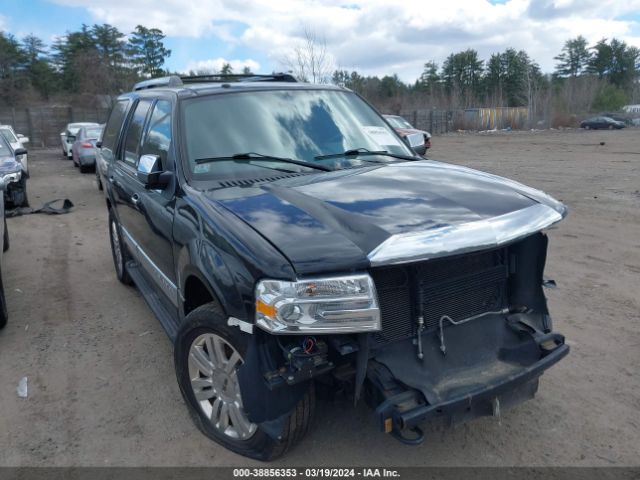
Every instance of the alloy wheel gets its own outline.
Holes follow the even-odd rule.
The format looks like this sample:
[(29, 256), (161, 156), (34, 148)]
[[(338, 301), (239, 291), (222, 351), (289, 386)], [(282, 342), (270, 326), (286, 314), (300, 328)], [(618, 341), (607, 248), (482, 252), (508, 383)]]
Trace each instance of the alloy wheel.
[(243, 359), (237, 350), (223, 338), (213, 333), (206, 333), (197, 337), (192, 343), (189, 350), (188, 365), (190, 384), (195, 398), (202, 412), (216, 430), (222, 434), (236, 440), (247, 440), (253, 436), (257, 430), (257, 425), (249, 421), (243, 407), (237, 373), (237, 368), (243, 363)]

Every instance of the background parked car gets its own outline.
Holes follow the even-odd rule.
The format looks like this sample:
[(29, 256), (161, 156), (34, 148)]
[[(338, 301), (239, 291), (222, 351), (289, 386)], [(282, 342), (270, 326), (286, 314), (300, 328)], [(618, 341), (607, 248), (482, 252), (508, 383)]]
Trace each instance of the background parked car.
[(586, 129), (620, 129), (625, 128), (625, 123), (620, 121), (615, 120), (609, 117), (601, 116), (593, 117), (585, 120), (580, 123), (580, 127)]
[(94, 122), (79, 122), (77, 123), (71, 123), (66, 126), (64, 131), (60, 133), (63, 154), (67, 159), (71, 159), (72, 157), (71, 147), (75, 140), (75, 137), (80, 128), (85, 127), (96, 127), (100, 125)]
[(98, 125), (99, 126), (84, 127), (80, 128), (76, 135), (76, 139), (71, 148), (74, 166), (78, 166), (81, 172), (83, 173), (96, 166), (96, 143), (102, 132), (102, 126)]
[[(29, 138), (22, 135), (16, 133), (13, 128), (9, 125), (0, 125), (0, 133), (10, 145), (14, 151), (18, 149), (24, 149), (26, 145), (29, 141)], [(28, 175), (29, 172), (28, 167), (28, 157), (26, 152), (24, 154), (17, 156), (17, 160), (21, 163), (24, 173)]]
[[(395, 115), (382, 115), (396, 131), (400, 136), (408, 140), (413, 149), (420, 155), (424, 155), (429, 148), (431, 148), (431, 134), (426, 131), (416, 129), (405, 119), (401, 116)], [(415, 147), (414, 145), (409, 137), (416, 134), (422, 134), (424, 142), (422, 146)]]
[(0, 178), (5, 186), (3, 196), (5, 205), (12, 208), (23, 207), (28, 207), (27, 188), (27, 175), (23, 173), (22, 164), (16, 160), (16, 157), (27, 153), (24, 148), (12, 149), (10, 145), (1, 134), (0, 137)]
[[(15, 184), (16, 178), (20, 178), (22, 174), (22, 167), (20, 163), (16, 162), (14, 152), (6, 140), (4, 135), (0, 135), (0, 189), (6, 193), (9, 186)], [(0, 214), (2, 218), (0, 230), (0, 330), (6, 325), (8, 318), (7, 308), (2, 278), (2, 254), (9, 249), (9, 239), (7, 225), (5, 215), (5, 195), (0, 195)]]
[[(8, 318), (8, 314), (2, 278), (2, 259), (3, 253), (9, 249), (9, 240), (6, 219), (4, 216), (4, 200), (3, 195), (0, 195), (0, 215), (2, 216), (3, 220), (0, 225), (2, 225), (0, 235), (1, 248), (0, 249), (0, 330), (6, 325)], [(0, 177), (0, 189), (5, 189), (5, 183), (4, 178)]]
[(100, 191), (104, 191), (105, 197), (108, 198), (106, 190), (104, 190), (104, 179), (107, 177), (108, 165), (103, 158), (99, 153), (99, 148), (101, 145), (102, 139), (104, 134), (105, 124), (103, 124), (100, 136), (96, 144), (96, 157), (95, 170), (96, 180), (97, 186)]

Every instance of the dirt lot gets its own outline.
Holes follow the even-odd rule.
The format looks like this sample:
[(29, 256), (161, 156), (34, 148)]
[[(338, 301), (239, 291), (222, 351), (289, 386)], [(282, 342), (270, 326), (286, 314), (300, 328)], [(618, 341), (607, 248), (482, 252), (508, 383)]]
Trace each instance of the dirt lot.
[[(638, 465), (640, 437), (640, 130), (611, 132), (550, 132), (436, 136), (431, 157), (463, 164), (513, 178), (546, 191), (567, 203), (571, 211), (567, 220), (552, 232), (547, 272), (560, 286), (547, 294), (557, 330), (565, 334), (573, 350), (570, 356), (543, 376), (537, 398), (503, 414), (501, 423), (487, 417), (451, 430), (438, 422), (426, 426), (427, 441), (420, 447), (408, 447), (376, 431), (370, 411), (363, 405), (355, 408), (348, 402), (320, 404), (315, 427), (303, 443), (275, 465)], [(58, 216), (34, 215), (8, 219), (12, 248), (4, 255), (2, 269), (11, 322), (0, 334), (0, 465), (128, 465), (248, 465), (255, 464), (208, 441), (193, 427), (175, 381), (170, 343), (136, 290), (119, 284), (114, 275), (108, 240), (105, 205), (92, 174), (81, 175), (57, 150), (30, 152), (30, 201), (35, 207), (53, 198), (69, 197), (77, 204), (73, 214)], [(18, 380), (27, 375), (30, 395), (24, 400), (16, 395)]]

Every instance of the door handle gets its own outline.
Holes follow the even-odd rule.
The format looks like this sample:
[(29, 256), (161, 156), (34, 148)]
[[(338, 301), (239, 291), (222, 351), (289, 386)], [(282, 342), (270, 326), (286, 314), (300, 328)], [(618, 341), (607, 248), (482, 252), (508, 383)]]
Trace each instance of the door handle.
[(134, 193), (131, 197), (131, 201), (133, 205), (137, 207), (139, 204), (141, 199), (139, 195), (136, 193)]

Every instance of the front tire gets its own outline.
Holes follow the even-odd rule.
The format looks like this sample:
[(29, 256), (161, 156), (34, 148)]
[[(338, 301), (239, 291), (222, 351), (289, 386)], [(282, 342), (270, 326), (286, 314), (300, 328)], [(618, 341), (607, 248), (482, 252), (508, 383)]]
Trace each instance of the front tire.
[(181, 392), (194, 422), (203, 434), (217, 443), (234, 452), (247, 457), (267, 461), (280, 457), (303, 438), (310, 426), (315, 408), (315, 391), (311, 386), (288, 417), (281, 436), (277, 440), (267, 434), (260, 425), (251, 423), (244, 412), (236, 372), (246, 355), (247, 347), (247, 336), (238, 329), (225, 325), (226, 318), (221, 308), (215, 303), (209, 303), (194, 310), (187, 315), (186, 320), (176, 339), (174, 357), (176, 373)]
[(112, 254), (117, 277), (120, 282), (126, 285), (132, 285), (133, 282), (126, 268), (126, 264), (129, 258), (126, 248), (122, 240), (120, 225), (111, 209), (109, 211), (109, 229)]

